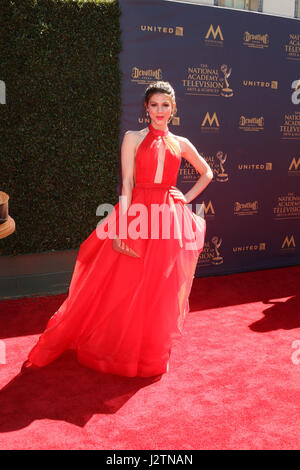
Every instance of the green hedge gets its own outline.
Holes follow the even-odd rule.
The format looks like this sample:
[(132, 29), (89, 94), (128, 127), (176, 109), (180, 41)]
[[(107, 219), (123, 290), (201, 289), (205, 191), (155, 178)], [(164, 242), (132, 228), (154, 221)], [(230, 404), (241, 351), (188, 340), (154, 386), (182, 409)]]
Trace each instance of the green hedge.
[(119, 152), (121, 76), (118, 56), (121, 49), (119, 16), (120, 9), (117, 1), (24, 0), (16, 1), (0, 0), (0, 79), (6, 83), (6, 104), (0, 104), (1, 133), (0, 190), (9, 193), (9, 213), (16, 221), (16, 232), (0, 241), (0, 256), (77, 248), (95, 228), (100, 219), (96, 214), (97, 205), (106, 202), (116, 204), (118, 199)]

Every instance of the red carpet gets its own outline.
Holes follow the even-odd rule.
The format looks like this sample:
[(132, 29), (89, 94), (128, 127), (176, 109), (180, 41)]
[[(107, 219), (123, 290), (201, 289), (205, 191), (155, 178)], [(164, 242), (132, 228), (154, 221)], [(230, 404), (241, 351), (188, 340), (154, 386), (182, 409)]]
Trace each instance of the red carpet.
[(156, 382), (151, 379), (129, 378), (100, 374), (78, 364), (72, 354), (66, 354), (45, 368), (20, 376), (19, 370), (29, 351), (46, 325), (48, 319), (64, 300), (65, 295), (4, 301), (0, 302), (0, 337), (6, 345), (6, 364), (0, 364), (0, 449), (152, 449), (156, 450), (195, 449), (300, 449), (299, 403), (300, 399), (300, 266), (224, 276), (195, 279), (190, 300), (191, 312), (186, 319), (184, 337), (173, 346), (169, 372)]

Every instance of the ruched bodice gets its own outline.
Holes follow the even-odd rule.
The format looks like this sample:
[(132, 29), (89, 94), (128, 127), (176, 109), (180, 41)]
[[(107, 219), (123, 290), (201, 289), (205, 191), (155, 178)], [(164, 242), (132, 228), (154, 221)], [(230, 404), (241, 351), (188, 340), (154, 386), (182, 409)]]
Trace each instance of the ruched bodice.
[[(137, 150), (135, 158), (135, 181), (136, 187), (143, 184), (152, 186), (156, 184), (161, 185), (161, 187), (168, 187), (176, 185), (177, 178), (181, 163), (181, 155), (174, 152), (166, 145), (165, 138), (168, 134), (168, 131), (161, 131), (156, 129), (150, 124), (148, 128), (148, 132), (142, 141)], [(162, 176), (159, 180), (155, 179), (156, 173), (159, 168)]]

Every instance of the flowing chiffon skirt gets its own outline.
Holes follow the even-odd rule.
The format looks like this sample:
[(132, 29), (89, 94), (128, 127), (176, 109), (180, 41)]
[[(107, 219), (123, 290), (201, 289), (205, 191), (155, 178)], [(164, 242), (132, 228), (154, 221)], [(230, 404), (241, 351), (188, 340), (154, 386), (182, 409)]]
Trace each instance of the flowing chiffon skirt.
[[(172, 345), (174, 340), (182, 335), (184, 319), (189, 310), (189, 298), (198, 258), (203, 248), (206, 228), (205, 220), (191, 211), (188, 206), (181, 202), (177, 202), (169, 192), (170, 185), (155, 183), (136, 184), (133, 192), (131, 204), (140, 203), (149, 210), (148, 238), (134, 238), (127, 233), (126, 243), (139, 257), (133, 257), (119, 253), (112, 248), (112, 238), (99, 238), (109, 231), (109, 226), (115, 222), (118, 230), (120, 203), (114, 205), (114, 211), (107, 216), (80, 246), (67, 298), (49, 321), (45, 330), (27, 358), (35, 365), (44, 366), (60, 356), (66, 350), (75, 350), (80, 363), (102, 372), (132, 377), (137, 376), (146, 377), (158, 375), (167, 372)], [(163, 204), (161, 220), (170, 217), (170, 238), (163, 238), (160, 224), (159, 238), (151, 238), (151, 204)], [(197, 246), (191, 249), (191, 240), (197, 239)], [(133, 218), (127, 214), (128, 226)]]

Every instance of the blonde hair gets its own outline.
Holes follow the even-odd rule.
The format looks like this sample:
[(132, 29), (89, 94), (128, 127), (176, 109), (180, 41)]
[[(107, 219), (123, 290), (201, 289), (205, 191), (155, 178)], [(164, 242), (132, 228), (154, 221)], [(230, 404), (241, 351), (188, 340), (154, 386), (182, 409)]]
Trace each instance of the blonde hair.
[[(166, 94), (171, 98), (172, 104), (174, 108), (173, 112), (172, 117), (176, 114), (177, 110), (175, 96), (175, 92), (173, 88), (169, 82), (163, 81), (157, 81), (149, 84), (145, 91), (144, 101), (148, 105), (150, 99), (153, 94), (157, 93), (161, 93)], [(180, 147), (177, 141), (172, 137), (168, 134), (164, 139), (167, 147), (175, 154), (178, 155), (180, 154)]]

